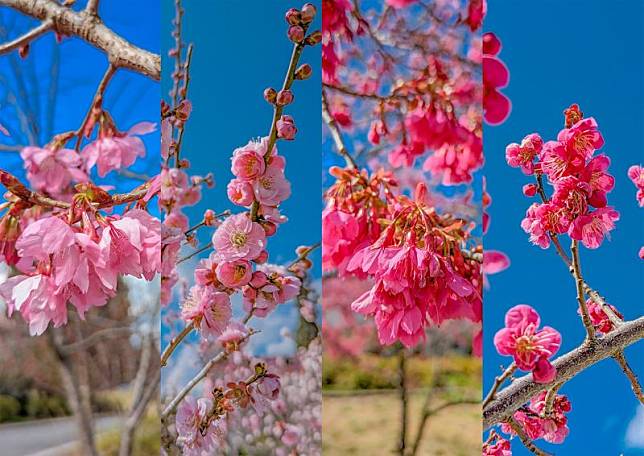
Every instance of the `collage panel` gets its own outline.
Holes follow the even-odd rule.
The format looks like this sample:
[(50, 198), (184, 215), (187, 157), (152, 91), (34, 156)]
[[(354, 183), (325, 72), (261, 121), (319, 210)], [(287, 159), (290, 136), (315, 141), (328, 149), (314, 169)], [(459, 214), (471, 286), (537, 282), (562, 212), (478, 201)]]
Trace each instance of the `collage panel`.
[[(110, 2), (81, 2), (63, 7), (56, 2), (4, 2), (0, 3), (0, 166), (0, 182), (3, 196), (0, 214), (0, 454), (15, 456), (38, 454), (77, 455), (159, 454), (159, 427), (156, 413), (159, 379), (158, 355), (159, 285), (158, 277), (161, 234), (156, 199), (149, 201), (151, 180), (159, 171), (160, 136), (158, 126), (159, 77), (159, 9), (141, 2), (118, 0)], [(100, 17), (104, 28), (96, 35), (89, 34), (93, 21), (82, 22), (84, 18)], [(134, 18), (146, 15), (147, 21), (140, 22)]]
[(320, 5), (308, 4), (297, 10), (258, 0), (246, 4), (243, 13), (235, 1), (163, 3), (162, 145), (161, 206), (164, 212), (163, 228), (166, 235), (162, 257), (162, 341), (161, 426), (163, 450), (168, 454), (203, 455), (207, 454), (320, 455), (321, 425), (320, 411), (321, 345), (319, 335), (320, 254), (319, 181), (320, 115), (318, 109), (320, 77)]
[[(640, 342), (643, 336), (642, 261), (642, 164), (644, 141), (639, 133), (644, 125), (643, 97), (644, 93), (644, 4), (633, 0), (610, 5), (601, 1), (542, 1), (538, 7), (522, 3), (490, 0), (484, 27), (496, 35), (487, 43), (492, 53), (506, 65), (512, 78), (503, 91), (512, 101), (512, 113), (502, 125), (484, 130), (487, 187), (492, 203), (486, 210), (491, 222), (483, 243), (510, 267), (492, 278), (484, 296), (484, 384), (483, 423), (486, 454), (546, 454), (641, 455), (644, 450), (644, 398), (636, 373), (644, 371), (644, 353)], [(537, 39), (515, 18), (529, 16), (532, 24), (547, 24), (547, 32)], [(500, 387), (496, 394), (491, 394), (498, 380)]]
[(339, 0), (324, 3), (323, 51), (322, 111), (324, 119), (323, 156), (324, 211), (322, 215), (323, 273), (323, 454), (468, 455), (480, 452), (481, 341), (482, 245), (482, 155), (481, 10), (457, 2), (371, 1), (351, 2)]

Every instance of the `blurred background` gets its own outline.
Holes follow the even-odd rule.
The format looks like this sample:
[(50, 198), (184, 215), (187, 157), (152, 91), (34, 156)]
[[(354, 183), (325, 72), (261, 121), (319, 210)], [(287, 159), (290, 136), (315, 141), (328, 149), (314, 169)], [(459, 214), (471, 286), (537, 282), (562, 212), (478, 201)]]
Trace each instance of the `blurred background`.
[[(117, 455), (122, 438), (134, 438), (132, 455), (159, 455), (159, 431), (155, 405), (143, 411), (141, 420), (135, 423), (130, 420), (143, 393), (152, 388), (152, 403), (156, 402), (158, 378), (158, 282), (149, 283), (131, 277), (120, 281), (117, 296), (101, 309), (93, 309), (82, 322), (74, 313), (68, 326), (57, 330), (49, 329), (40, 337), (30, 337), (27, 326), (18, 313), (7, 319), (4, 303), (0, 303), (0, 436), (3, 454), (20, 456), (48, 450), (50, 454), (86, 454), (78, 443), (83, 437), (92, 438), (100, 454)], [(0, 138), (0, 166), (26, 182), (19, 151), (26, 145), (45, 146), (54, 134), (78, 128), (89, 107), (99, 82), (107, 66), (107, 60), (101, 52), (78, 39), (65, 37), (58, 43), (51, 32), (32, 42), (27, 55), (23, 59), (16, 52), (0, 57), (0, 121), (11, 134)], [(145, 76), (119, 69), (105, 92), (104, 106), (112, 115), (121, 131), (141, 121), (157, 121), (159, 105), (159, 85)], [(134, 44), (153, 52), (159, 52), (159, 9), (144, 1), (116, 0), (100, 4), (99, 15), (108, 26)], [(94, 182), (113, 187), (115, 191), (128, 191), (159, 171), (159, 134), (154, 133), (143, 137), (147, 153), (125, 174), (112, 173)], [(38, 23), (6, 7), (0, 7), (0, 42), (6, 42), (33, 28)], [(13, 273), (1, 264), (0, 282)], [(77, 10), (84, 8), (86, 1), (80, 1), (73, 8)], [(153, 215), (156, 204), (150, 204)]]

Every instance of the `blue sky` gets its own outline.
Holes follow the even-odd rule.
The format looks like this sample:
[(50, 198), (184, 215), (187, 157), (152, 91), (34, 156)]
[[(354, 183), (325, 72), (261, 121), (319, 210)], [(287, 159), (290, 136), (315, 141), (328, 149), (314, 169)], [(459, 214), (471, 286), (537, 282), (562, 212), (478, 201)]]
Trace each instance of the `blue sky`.
[[(490, 0), (484, 30), (495, 32), (504, 44), (500, 56), (510, 68), (511, 82), (505, 92), (512, 100), (513, 112), (502, 126), (485, 128), (484, 137), (488, 189), (493, 199), (491, 229), (485, 239), (485, 248), (504, 250), (512, 260), (512, 268), (491, 278), (491, 288), (484, 297), (484, 383), (487, 390), (500, 365), (508, 360), (497, 355), (491, 340), (501, 326), (506, 310), (519, 303), (531, 304), (539, 310), (543, 323), (561, 330), (563, 338), (561, 354), (579, 344), (585, 334), (576, 311), (574, 284), (554, 251), (531, 246), (519, 225), (530, 201), (521, 194), (521, 186), (531, 181), (504, 162), (505, 145), (535, 131), (547, 139), (554, 139), (563, 124), (562, 110), (575, 101), (579, 103), (585, 115), (596, 117), (606, 142), (603, 151), (613, 160), (610, 170), (616, 179), (615, 189), (609, 195), (609, 202), (622, 214), (611, 240), (598, 250), (581, 249), (581, 261), (586, 280), (631, 320), (642, 314), (642, 289), (644, 266), (637, 253), (644, 240), (644, 214), (635, 201), (635, 188), (625, 174), (630, 165), (644, 162), (643, 113), (644, 57), (644, 3), (635, 0), (616, 2), (580, 0), (528, 2), (506, 2)], [(562, 388), (562, 393), (569, 395), (573, 409), (569, 416), (570, 435), (562, 446), (542, 444), (543, 448), (559, 454), (585, 454), (591, 447), (594, 455), (644, 455), (644, 411), (640, 410), (635, 421), (637, 402), (617, 364), (607, 360), (582, 373)], [(634, 370), (644, 377), (644, 346), (640, 344), (625, 351)], [(512, 445), (517, 455), (529, 454), (518, 441)]]
[[(193, 2), (188, 4), (184, 17), (184, 35), (187, 42), (195, 42), (189, 96), (193, 103), (193, 113), (186, 128), (181, 156), (190, 159), (192, 172), (198, 174), (213, 172), (216, 183), (215, 188), (203, 191), (204, 198), (198, 205), (185, 210), (192, 220), (198, 221), (207, 207), (219, 212), (228, 209), (241, 213), (242, 208), (233, 206), (226, 197), (226, 185), (233, 176), (230, 170), (230, 158), (233, 150), (247, 143), (250, 139), (268, 135), (273, 108), (262, 99), (265, 87), (281, 88), (293, 44), (286, 37), (287, 26), (283, 15), (289, 7), (301, 7), (303, 3), (254, 1), (240, 9), (239, 3), (231, 0), (213, 2)], [(320, 61), (320, 46), (305, 49), (300, 63), (309, 63), (313, 68), (313, 76), (305, 81), (296, 81), (293, 87), (295, 102), (284, 111), (294, 117), (298, 130), (295, 142), (278, 141), (278, 150), (287, 160), (286, 174), (292, 185), (292, 196), (282, 204), (282, 211), (289, 219), (269, 241), (270, 263), (285, 264), (294, 258), (297, 245), (317, 243), (321, 236), (321, 187), (320, 170), (321, 166)], [(253, 319), (251, 326), (263, 330), (254, 339), (253, 351), (259, 353), (288, 351), (280, 336), (280, 328), (284, 326), (294, 329), (298, 321), (297, 310), (289, 304), (281, 306), (266, 319)], [(170, 22), (174, 14), (173, 2), (164, 2), (162, 14), (163, 79), (162, 88), (165, 97), (171, 85), (170, 74), (175, 63), (166, 56), (167, 50), (174, 46), (170, 33)], [(315, 264), (313, 275), (319, 277), (320, 250), (311, 256)], [(213, 233), (204, 229), (201, 236), (203, 244)], [(319, 28), (321, 22), (318, 15), (310, 29)], [(239, 315), (240, 303), (234, 301), (235, 313)], [(193, 264), (185, 266), (186, 274), (191, 274)], [(313, 2), (320, 11), (321, 2)]]
[[(23, 62), (16, 53), (0, 57), (0, 120), (13, 134), (12, 138), (0, 137), (0, 144), (26, 144), (25, 138), (16, 133), (19, 127), (15, 109), (7, 102), (8, 88), (16, 91), (23, 104), (25, 100), (33, 106), (40, 106), (39, 124), (43, 130), (37, 142), (42, 146), (52, 138), (47, 137), (47, 118), (52, 117), (52, 134), (77, 129), (91, 102), (97, 86), (107, 67), (107, 60), (103, 53), (77, 38), (67, 38), (57, 45), (51, 32), (33, 42), (28, 57)], [(141, 121), (157, 121), (159, 114), (159, 84), (141, 75), (125, 70), (119, 70), (113, 78), (105, 94), (104, 106), (113, 116), (119, 129), (124, 130)], [(99, 11), (103, 20), (108, 26), (134, 44), (153, 52), (159, 52), (160, 45), (159, 32), (160, 12), (158, 8), (151, 8), (144, 1), (113, 0), (101, 3)], [(142, 137), (146, 145), (147, 156), (136, 163), (133, 170), (151, 175), (158, 170), (159, 150), (159, 137), (157, 132)], [(2, 8), (0, 12), (1, 28), (6, 28), (10, 38), (14, 38), (38, 23), (8, 8)], [(56, 106), (53, 116), (49, 116), (46, 109), (49, 89), (56, 58), (60, 67)], [(1, 166), (15, 172), (23, 179), (24, 175), (18, 154), (0, 151)], [(99, 182), (117, 186), (117, 190), (128, 190), (141, 183), (112, 173)], [(19, 96), (15, 67), (20, 71), (25, 81), (27, 98)], [(75, 8), (80, 9), (86, 3), (82, 0)], [(139, 21), (140, 16), (146, 16), (146, 21)]]

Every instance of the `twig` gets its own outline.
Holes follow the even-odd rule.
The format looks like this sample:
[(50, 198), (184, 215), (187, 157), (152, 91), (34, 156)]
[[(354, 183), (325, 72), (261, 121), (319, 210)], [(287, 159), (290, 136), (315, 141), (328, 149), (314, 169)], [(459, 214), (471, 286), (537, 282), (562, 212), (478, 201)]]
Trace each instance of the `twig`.
[(184, 328), (176, 337), (172, 339), (162, 354), (160, 363), (162, 367), (166, 366), (168, 360), (172, 354), (181, 342), (191, 333), (194, 328), (194, 323), (192, 322), (187, 325)]
[(640, 403), (644, 405), (644, 393), (635, 373), (629, 365), (622, 351), (621, 351), (614, 355), (615, 359), (622, 369), (624, 373), (630, 382), (631, 383), (631, 387), (636, 397)]
[(482, 403), (482, 409), (493, 400), (495, 395), (499, 388), (515, 371), (517, 367), (514, 362), (508, 366), (501, 375), (495, 378), (494, 383), (492, 387), (486, 396)]
[(405, 456), (408, 416), (408, 403), (407, 390), (406, 373), (407, 375), (406, 366), (406, 356), (405, 349), (401, 348), (399, 355), (399, 366), (398, 370), (399, 376), (399, 393), (401, 404), (401, 422), (398, 447), (398, 451), (401, 456)]
[(557, 394), (563, 383), (557, 383), (548, 390), (545, 399), (545, 405), (543, 413), (544, 417), (549, 417), (552, 413), (552, 411)]
[(95, 16), (98, 16), (98, 12), (99, 0), (88, 0), (85, 10), (88, 14), (91, 14)]
[(525, 433), (523, 429), (519, 423), (511, 416), (507, 421), (508, 424), (517, 435), (523, 444), (529, 451), (538, 456), (550, 456), (550, 454), (538, 448), (534, 443)]
[(595, 329), (590, 318), (583, 289), (583, 280), (580, 263), (578, 241), (573, 240), (571, 244), (572, 262), (572, 272), (575, 280), (577, 292), (577, 298), (583, 323), (587, 333), (587, 340), (591, 341), (595, 339)]
[(113, 65), (109, 64), (98, 86), (89, 108), (80, 126), (76, 132), (77, 139), (75, 149), (77, 152), (79, 149), (88, 123), (94, 114), (94, 109), (102, 104), (103, 96), (109, 82), (115, 73), (117, 68)]
[(542, 384), (534, 382), (532, 374), (528, 374), (515, 380), (508, 386), (497, 393), (495, 398), (483, 409), (483, 425), (486, 429), (504, 420), (532, 398), (555, 383), (564, 383), (589, 367), (607, 358), (611, 357), (644, 338), (644, 316), (634, 320), (625, 322), (601, 338), (596, 339), (593, 344), (584, 344), (555, 359), (552, 363), (556, 370), (555, 379), (549, 384)]
[(178, 260), (177, 263), (178, 264), (182, 263), (186, 261), (203, 252), (208, 250), (213, 247), (211, 243), (208, 243), (197, 250), (186, 256)]
[(323, 89), (322, 94), (322, 112), (323, 118), (328, 127), (338, 152), (344, 159), (347, 165), (351, 169), (355, 169), (357, 166), (355, 161), (348, 151), (344, 143), (338, 126), (335, 120), (330, 113), (326, 93)]
[(52, 29), (54, 21), (47, 19), (38, 26), (34, 28), (28, 32), (13, 40), (4, 44), (0, 45), (0, 55), (6, 54), (12, 51), (28, 44), (32, 41), (39, 37), (47, 32)]

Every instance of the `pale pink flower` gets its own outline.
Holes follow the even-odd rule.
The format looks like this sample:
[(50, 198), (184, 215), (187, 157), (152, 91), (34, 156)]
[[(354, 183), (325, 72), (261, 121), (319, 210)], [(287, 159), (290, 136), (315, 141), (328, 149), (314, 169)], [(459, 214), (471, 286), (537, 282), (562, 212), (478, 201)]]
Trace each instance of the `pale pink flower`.
[(241, 259), (232, 261), (219, 263), (216, 269), (216, 274), (219, 281), (225, 286), (229, 288), (239, 288), (245, 285), (250, 281), (252, 274), (252, 268), (250, 262), (246, 260)]
[(557, 352), (561, 344), (561, 335), (554, 329), (550, 327), (539, 329), (540, 321), (539, 314), (529, 305), (517, 305), (507, 312), (505, 318), (505, 327), (497, 332), (494, 337), (494, 345), (500, 354), (513, 357), (518, 368), (525, 371), (532, 371), (536, 382), (548, 383), (554, 377), (551, 366), (547, 360)]
[(276, 123), (277, 133), (278, 137), (287, 140), (294, 140), (297, 130), (292, 116), (287, 115), (283, 115)]
[(39, 260), (47, 260), (49, 255), (63, 251), (75, 243), (75, 233), (71, 226), (59, 218), (54, 216), (49, 216), (35, 221), (29, 224), (23, 231), (16, 243), (16, 247), (20, 257), (30, 257)]
[(228, 325), (232, 314), (230, 300), (229, 296), (225, 293), (217, 291), (211, 287), (193, 286), (190, 291), (190, 295), (183, 302), (181, 306), (181, 316), (185, 321), (194, 323), (204, 337), (208, 338), (213, 337), (217, 337), (222, 334)]
[(604, 239), (615, 226), (615, 222), (619, 220), (619, 213), (611, 207), (603, 207), (596, 210), (585, 215), (580, 216), (575, 219), (569, 229), (569, 234), (571, 238), (582, 242), (584, 246), (591, 249), (595, 249), (599, 247)]
[(272, 206), (276, 206), (289, 197), (291, 193), (291, 187), (289, 182), (284, 175), (284, 166), (282, 157), (275, 157), (282, 160), (273, 161), (269, 164), (264, 173), (253, 182), (253, 186), (255, 197), (261, 204)]
[(229, 352), (235, 351), (239, 349), (239, 345), (249, 336), (249, 330), (242, 322), (231, 320), (226, 328), (216, 340)]
[(265, 148), (266, 147), (263, 143), (251, 141), (246, 146), (237, 149), (233, 152), (231, 170), (236, 177), (242, 180), (252, 180), (257, 178), (263, 174), (266, 167), (264, 158)]
[(139, 223), (140, 237), (140, 256), (142, 269), (142, 273), (146, 280), (151, 281), (157, 273), (161, 271), (161, 256), (159, 253), (161, 249), (161, 224), (159, 220), (143, 210), (137, 209), (131, 209), (123, 215), (124, 219), (130, 218), (135, 220)]
[(212, 242), (219, 258), (223, 260), (228, 261), (239, 259), (253, 260), (259, 256), (266, 246), (266, 238), (265, 233), (261, 225), (255, 222), (251, 221), (246, 213), (240, 213), (228, 217), (215, 232), (212, 238)]
[(235, 178), (230, 181), (227, 186), (227, 194), (230, 201), (239, 206), (247, 207), (251, 205), (255, 199), (254, 196), (253, 186), (250, 182)]
[(156, 128), (156, 124), (148, 122), (142, 122), (135, 125), (125, 133), (115, 132), (111, 135), (100, 137), (83, 148), (82, 154), (87, 168), (90, 171), (96, 164), (99, 177), (103, 177), (111, 171), (126, 168), (130, 166), (135, 162), (137, 158), (145, 156), (145, 147), (143, 141), (137, 136), (153, 132)]
[(87, 174), (80, 169), (82, 162), (80, 155), (75, 151), (71, 149), (58, 149), (42, 148), (29, 146), (22, 149), (21, 154), (27, 174), (27, 178), (35, 190), (41, 192), (46, 192), (54, 195), (59, 194), (65, 190), (72, 182), (86, 182), (88, 178)]
[(182, 449), (183, 456), (204, 456), (208, 454), (215, 454), (223, 438), (223, 434), (219, 420), (215, 419), (210, 420), (205, 426), (213, 407), (212, 399), (204, 398), (196, 399), (190, 396), (184, 399), (180, 404), (177, 410), (175, 424), (178, 435), (177, 439), (177, 443)]

